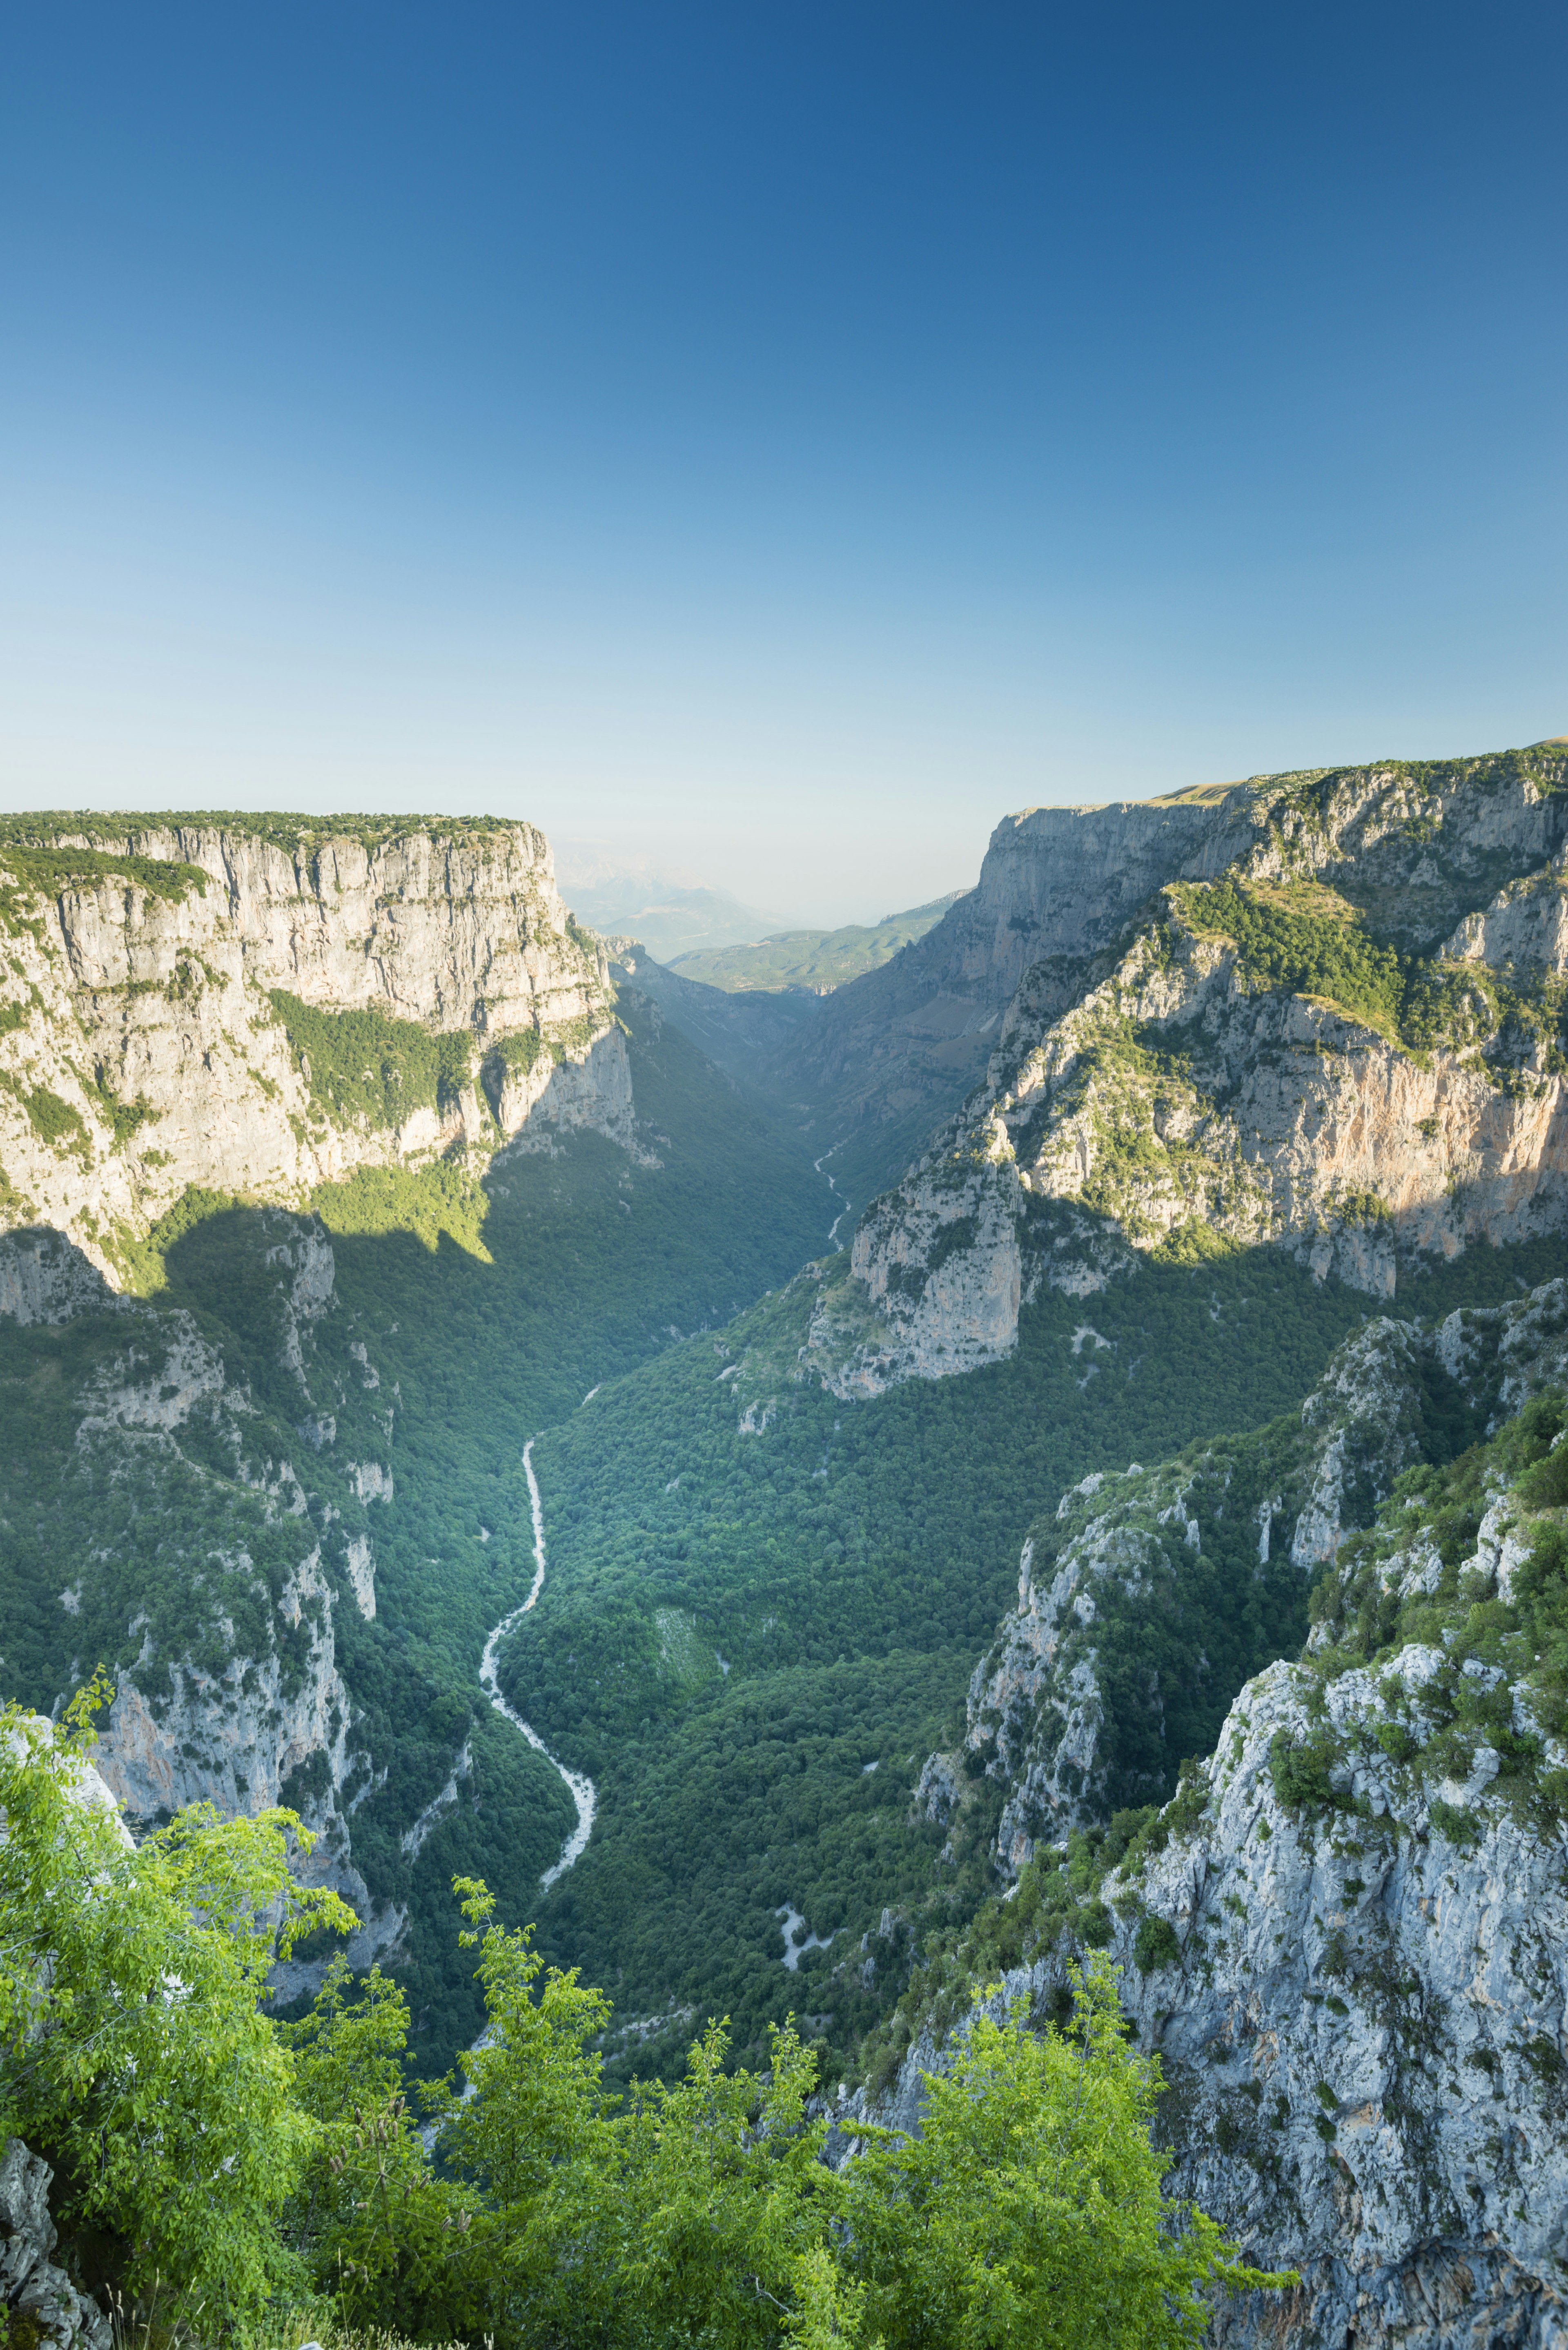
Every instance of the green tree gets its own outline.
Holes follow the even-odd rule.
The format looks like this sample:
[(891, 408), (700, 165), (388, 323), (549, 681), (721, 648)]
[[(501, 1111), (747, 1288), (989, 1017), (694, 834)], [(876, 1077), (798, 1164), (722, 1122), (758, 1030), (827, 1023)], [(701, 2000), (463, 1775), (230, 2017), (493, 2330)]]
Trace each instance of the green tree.
[(459, 1877), (453, 1882), (470, 1925), (459, 1937), (462, 1947), (476, 1948), (488, 2021), (479, 2043), (461, 2054), (469, 2094), (445, 2103), (442, 2151), (477, 2191), (472, 2210), (463, 2212), (462, 2259), (467, 2291), (484, 2330), (507, 2342), (580, 2339), (586, 2316), (604, 2300), (607, 2279), (594, 2240), (607, 2181), (616, 2174), (617, 2126), (599, 2083), (600, 2059), (587, 2044), (602, 2033), (612, 2011), (603, 1992), (580, 1985), (576, 1971), (547, 1970), (532, 1946), (532, 1928), (508, 1931), (493, 1920), (493, 1898), (482, 1882)]
[(1167, 2160), (1149, 2141), (1159, 2066), (1129, 2045), (1116, 1992), (1117, 1970), (1094, 1953), (1074, 1976), (1075, 2014), (1067, 2032), (1026, 2030), (1021, 2002), (1000, 2023), (982, 2009), (975, 2014), (946, 2077), (929, 2075), (919, 2138), (876, 2131), (846, 2174), (849, 2272), (868, 2288), (864, 2324), (892, 2350), (1165, 2350), (1202, 2340), (1213, 2291), (1291, 2282), (1243, 2268), (1215, 2222), (1162, 2193)]
[(300, 1887), (290, 1876), (290, 1838), (307, 1852), (311, 1839), (286, 1810), (223, 1823), (210, 1805), (191, 1806), (137, 1847), (84, 1776), (93, 1711), (110, 1694), (99, 1676), (73, 1702), (58, 1728), (12, 1705), (0, 1718), (0, 2127), (29, 2137), (75, 2181), (76, 2213), (127, 2239), (133, 2290), (160, 2276), (229, 2315), (244, 2314), (299, 2272), (278, 2235), (278, 2214), (310, 2154), (315, 2128), (295, 2098), (292, 2058), (261, 2009), (269, 1970), (306, 1932), (352, 1926), (353, 1915), (332, 1891)]
[(618, 2294), (613, 2339), (633, 2350), (700, 2343), (705, 2350), (763, 2350), (794, 2327), (808, 2344), (832, 2337), (823, 2332), (845, 2308), (822, 2264), (831, 2223), (843, 2202), (838, 2178), (820, 2159), (826, 2124), (806, 2120), (806, 2104), (815, 2081), (815, 2058), (801, 2043), (792, 2022), (770, 2031), (769, 2065), (762, 2075), (725, 2069), (729, 2036), (724, 2023), (714, 2021), (691, 2050), (685, 2077), (674, 2086), (655, 2084), (623, 2125), (621, 2167), (606, 2199), (615, 2230)]
[[(466, 2181), (465, 2223), (452, 2257), (464, 2282), (446, 2301), (458, 2322), (509, 2345), (577, 2344), (648, 2350), (701, 2344), (704, 2350), (763, 2350), (793, 2331), (806, 2343), (854, 2337), (857, 2289), (844, 2293), (824, 2261), (840, 2182), (820, 2159), (826, 2125), (805, 2118), (816, 2063), (790, 2023), (773, 2032), (766, 2074), (725, 2070), (730, 2047), (725, 2024), (714, 2022), (691, 2049), (684, 2079), (671, 2086), (653, 2083), (632, 2109), (616, 2112), (600, 2086), (600, 2061), (588, 2043), (602, 2033), (611, 2010), (603, 1994), (542, 1963), (527, 1929), (509, 1931), (493, 1922), (492, 1897), (481, 1883), (455, 1880), (469, 1926), (462, 1940), (478, 1949), (488, 2023), (480, 2043), (462, 2056), (471, 2095), (448, 2097), (441, 2148)], [(369, 2054), (361, 2075), (369, 2082), (380, 2057)]]
[(462, 2251), (475, 2198), (432, 2171), (403, 2085), (410, 2017), (405, 1993), (375, 1966), (350, 1997), (348, 1961), (339, 1954), (333, 1961), (308, 2015), (279, 2030), (295, 2054), (296, 2095), (317, 2129), (311, 2161), (286, 2217), (286, 2233), (308, 2261), (319, 2289), (335, 2294), (346, 2321), (415, 2338), (459, 2333), (472, 2314), (473, 2293)]

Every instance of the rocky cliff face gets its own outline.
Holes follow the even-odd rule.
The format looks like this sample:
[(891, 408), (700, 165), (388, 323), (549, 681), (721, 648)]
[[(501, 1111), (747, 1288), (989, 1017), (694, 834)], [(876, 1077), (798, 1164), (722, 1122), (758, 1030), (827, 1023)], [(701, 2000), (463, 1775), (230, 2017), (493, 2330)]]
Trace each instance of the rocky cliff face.
[[(1156, 1467), (1085, 1479), (1029, 1532), (1020, 1565), (1019, 1603), (971, 1679), (963, 1753), (1007, 1793), (994, 1852), (1002, 1874), (1015, 1878), (1035, 1850), (1123, 1806), (1164, 1799), (1183, 1757), (1199, 1750), (1191, 1699), (1205, 1684), (1212, 1709), (1228, 1706), (1238, 1679), (1227, 1681), (1223, 1624), (1256, 1613), (1259, 1641), (1295, 1649), (1308, 1582), (1354, 1530), (1366, 1526), (1402, 1473), (1421, 1460), (1434, 1403), (1464, 1407), (1474, 1431), (1517, 1410), (1539, 1389), (1568, 1385), (1568, 1284), (1559, 1278), (1508, 1306), (1457, 1312), (1433, 1328), (1379, 1316), (1343, 1345), (1297, 1414), (1246, 1437), (1220, 1440)], [(1158, 1652), (1148, 1627), (1175, 1619), (1189, 1627)]]
[(1063, 1007), (1071, 1000), (1076, 966), (1109, 943), (1131, 914), (1165, 883), (1180, 877), (1210, 879), (1244, 847), (1249, 835), (1247, 790), (1240, 788), (1092, 807), (1029, 809), (1004, 818), (992, 834), (977, 883), (929, 931), (879, 970), (836, 990), (773, 1057), (769, 1078), (788, 1095), (811, 1103), (836, 1138), (848, 1137), (876, 1163), (879, 1130), (902, 1164), (983, 1073), (1005, 1009), (1027, 972), (1038, 966), (1057, 971)]
[[(1509, 1306), (1459, 1312), (1433, 1329), (1377, 1320), (1343, 1348), (1293, 1429), (1285, 1426), (1069, 1492), (1024, 1549), (1019, 1603), (971, 1690), (969, 1757), (1009, 1789), (996, 1856), (1014, 1886), (967, 1962), (1044, 2014), (1059, 2012), (1069, 1960), (1086, 1942), (1111, 1947), (1133, 2027), (1163, 2061), (1173, 2189), (1217, 2216), (1261, 2265), (1301, 2269), (1300, 2292), (1226, 2309), (1214, 2337), (1229, 2344), (1356, 2342), (1412, 2350), (1559, 2343), (1568, 2324), (1568, 2173), (1563, 2154), (1568, 2002), (1568, 1284), (1557, 1279)], [(1332, 1559), (1300, 1663), (1278, 1659), (1235, 1693), (1207, 1762), (1188, 1762), (1173, 1802), (1114, 1822), (1103, 1750), (1128, 1696), (1109, 1673), (1116, 1591), (1146, 1627), (1192, 1600), (1171, 1552), (1200, 1550), (1215, 1523), (1214, 1485), (1240, 1510), (1260, 1582), (1277, 1546), (1300, 1578)], [(914, 2043), (881, 2100), (858, 2095), (849, 2111), (918, 2127), (922, 2074), (945, 2064), (941, 2001), (917, 1993)], [(1442, 1468), (1419, 1465), (1422, 1417), (1437, 1395), (1491, 1433)], [(932, 1757), (919, 1795), (933, 1817), (951, 1815), (962, 1796), (961, 1757)]]
[(11, 1550), (31, 1506), (42, 1517), (29, 1565), (53, 1565), (56, 1583), (36, 1596), (54, 1619), (46, 1640), (75, 1648), (70, 1679), (107, 1660), (116, 1693), (99, 1725), (99, 1770), (133, 1821), (150, 1825), (192, 1801), (214, 1801), (227, 1814), (288, 1804), (317, 1835), (308, 1874), (337, 1886), (367, 1923), (355, 1949), (361, 1960), (397, 1932), (397, 1916), (378, 1918), (350, 1856), (350, 1814), (374, 1780), (338, 1659), (338, 1628), (345, 1608), (368, 1622), (375, 1614), (375, 1525), (395, 1493), (385, 1460), (350, 1455), (389, 1444), (396, 1398), (385, 1397), (365, 1343), (350, 1338), (335, 1299), (332, 1247), (316, 1220), (275, 1209), (252, 1211), (231, 1239), (225, 1262), (234, 1284), (251, 1287), (275, 1385), (269, 1410), (190, 1311), (112, 1295), (69, 1243), (26, 1234), (0, 1242), (0, 1284), (17, 1293), (27, 1320), (62, 1326), (81, 1315), (81, 1335), (57, 1365), (52, 1447), (18, 1424), (12, 1434), (27, 1457), (0, 1507)]
[(0, 2143), (0, 2299), (9, 2327), (20, 2341), (50, 2345), (50, 2350), (111, 2350), (114, 2335), (110, 2323), (89, 2296), (78, 2290), (66, 2272), (51, 2259), (59, 2240), (47, 2206), (52, 2168), (14, 2136)]
[(603, 951), (562, 909), (545, 837), (527, 825), (410, 823), (350, 829), (239, 818), (12, 819), (0, 838), (0, 1210), (9, 1226), (53, 1225), (117, 1282), (136, 1243), (189, 1188), (290, 1201), (364, 1164), (416, 1162), (457, 1145), (483, 1154), (514, 1137), (526, 1119), (598, 1118), (618, 1133), (626, 1126), (629, 1084)]
[(1108, 842), (1102, 853), (1127, 857), (1126, 888), (1075, 929), (1058, 911), (1052, 938), (1071, 942), (1024, 973), (1001, 1022), (983, 1081), (911, 1175), (871, 1207), (857, 1231), (852, 1264), (861, 1323), (840, 1312), (845, 1336), (828, 1374), (845, 1396), (992, 1360), (1012, 1346), (1020, 1307), (1045, 1284), (1086, 1297), (1152, 1251), (1195, 1260), (1213, 1249), (1270, 1243), (1376, 1295), (1393, 1295), (1403, 1267), (1560, 1227), (1568, 1211), (1568, 1063), (1563, 1036), (1568, 758), (1552, 745), (1495, 758), (1265, 780), (1192, 812), (1181, 872), (1129, 915), (1131, 896), (1161, 861)]

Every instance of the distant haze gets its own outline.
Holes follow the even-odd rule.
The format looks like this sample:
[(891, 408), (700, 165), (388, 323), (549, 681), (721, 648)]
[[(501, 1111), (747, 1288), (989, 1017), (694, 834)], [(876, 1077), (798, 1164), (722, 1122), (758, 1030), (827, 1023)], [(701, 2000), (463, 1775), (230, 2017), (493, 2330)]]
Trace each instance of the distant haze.
[(564, 901), (584, 921), (602, 934), (635, 936), (657, 960), (667, 962), (691, 951), (750, 943), (785, 925), (779, 917), (749, 907), (730, 892), (688, 868), (662, 869), (649, 858), (618, 858), (612, 850), (569, 840), (553, 843), (557, 880)]
[(719, 945), (684, 953), (672, 965), (678, 975), (732, 993), (804, 991), (821, 995), (879, 967), (933, 927), (963, 893), (954, 891), (929, 904), (888, 916), (877, 924), (826, 930), (800, 928), (734, 946)]

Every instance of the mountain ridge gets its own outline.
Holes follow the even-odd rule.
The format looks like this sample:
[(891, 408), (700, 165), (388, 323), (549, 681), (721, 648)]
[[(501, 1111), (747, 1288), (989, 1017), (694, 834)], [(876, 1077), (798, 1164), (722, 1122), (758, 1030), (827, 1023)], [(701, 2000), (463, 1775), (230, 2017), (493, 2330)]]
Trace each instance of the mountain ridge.
[(1481, 1238), (1500, 1241), (1561, 1227), (1568, 1168), (1563, 1044), (1567, 761), (1553, 749), (1474, 761), (1315, 775), (1255, 786), (1193, 814), (1196, 876), (1162, 882), (1113, 941), (1113, 907), (1079, 928), (1076, 949), (1033, 963), (1011, 999), (982, 1082), (912, 1173), (864, 1212), (855, 1236), (836, 1376), (843, 1392), (987, 1360), (1013, 1343), (1019, 1304), (1043, 1283), (1088, 1297), (1149, 1250), (1276, 1244), (1375, 1295), (1392, 1295), (1401, 1266)]

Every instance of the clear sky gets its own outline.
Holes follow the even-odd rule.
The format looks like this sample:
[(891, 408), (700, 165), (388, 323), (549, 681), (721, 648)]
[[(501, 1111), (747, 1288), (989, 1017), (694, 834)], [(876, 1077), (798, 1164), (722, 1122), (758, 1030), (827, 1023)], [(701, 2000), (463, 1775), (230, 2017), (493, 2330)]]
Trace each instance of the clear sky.
[(797, 920), (869, 919), (972, 879), (992, 824), (1020, 805), (1145, 795), (1285, 765), (1495, 747), (1567, 730), (1563, 111), (1568, 15), (1560, 5), (1093, 5), (555, 0), (196, 5), (54, 0), (0, 18), (0, 795), (7, 805), (492, 810), (679, 867)]

